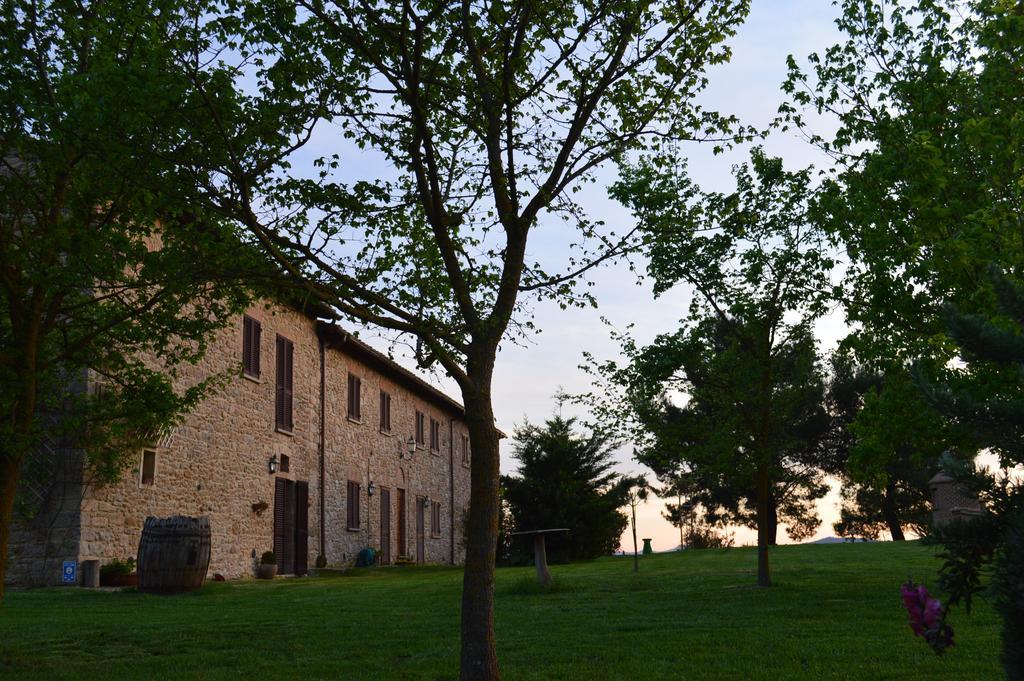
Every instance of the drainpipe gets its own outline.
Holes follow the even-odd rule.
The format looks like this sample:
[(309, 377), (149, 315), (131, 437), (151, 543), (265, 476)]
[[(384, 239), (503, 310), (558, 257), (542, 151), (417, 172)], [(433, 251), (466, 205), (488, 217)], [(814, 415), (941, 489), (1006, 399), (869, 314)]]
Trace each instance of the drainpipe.
[(325, 536), (325, 345), (323, 337), (318, 328), (320, 371), (320, 385), (319, 400), (320, 404), (318, 450), (319, 458), (319, 554), (326, 559)]
[(455, 565), (455, 510), (454, 487), (454, 428), (453, 430), (454, 419), (449, 418), (449, 472), (450, 492), (449, 496), (450, 506), (450, 564)]

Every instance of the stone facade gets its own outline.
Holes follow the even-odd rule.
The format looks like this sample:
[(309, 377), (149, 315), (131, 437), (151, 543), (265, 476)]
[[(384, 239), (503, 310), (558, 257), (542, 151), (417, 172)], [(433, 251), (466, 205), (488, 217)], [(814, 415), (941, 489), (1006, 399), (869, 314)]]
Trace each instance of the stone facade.
[[(61, 561), (98, 559), (102, 563), (135, 555), (146, 516), (209, 515), (212, 529), (211, 573), (237, 578), (252, 576), (261, 553), (275, 548), (275, 479), (308, 482), (308, 566), (322, 554), (330, 565), (351, 564), (360, 549), (371, 546), (379, 550), (382, 534), (390, 533), (389, 554), (392, 562), (401, 555), (429, 563), (461, 563), (461, 520), (469, 501), (469, 466), (461, 451), (467, 434), (460, 405), (339, 328), (288, 307), (267, 304), (250, 307), (248, 316), (260, 322), (260, 376), (253, 379), (242, 372), (243, 318), (217, 333), (201, 363), (183, 370), (179, 379), (184, 387), (221, 372), (230, 378), (152, 448), (156, 460), (152, 480), (143, 481), (143, 451), (118, 484), (85, 487), (60, 496), (64, 515), (69, 507), (77, 511), (59, 521), (69, 529), (56, 539), (39, 534), (43, 521), (19, 524), (12, 536), (10, 582), (59, 583)], [(293, 343), (293, 425), (289, 433), (275, 427), (276, 339), (279, 334)], [(349, 418), (348, 378), (351, 373), (360, 379), (360, 417)], [(415, 435), (415, 412), (425, 414), (425, 442), (410, 458), (407, 441)], [(380, 391), (390, 394), (391, 429), (381, 428)], [(406, 546), (399, 546), (399, 490), (404, 490)], [(357, 489), (359, 522), (349, 526), (349, 492)], [(389, 495), (390, 524), (382, 526), (382, 491)], [(431, 448), (430, 421), (439, 423), (440, 446)], [(423, 509), (422, 555), (418, 550), (418, 503)], [(270, 474), (269, 461), (275, 456), (279, 470)], [(372, 481), (375, 495), (366, 494)], [(321, 481), (321, 441), (324, 475)]]

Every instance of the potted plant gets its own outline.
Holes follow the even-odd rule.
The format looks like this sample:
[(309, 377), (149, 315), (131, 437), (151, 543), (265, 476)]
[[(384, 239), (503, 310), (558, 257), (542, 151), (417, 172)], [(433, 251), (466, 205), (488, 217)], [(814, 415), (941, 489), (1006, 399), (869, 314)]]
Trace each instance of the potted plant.
[(135, 558), (129, 557), (123, 561), (115, 559), (100, 567), (100, 585), (107, 587), (124, 587), (137, 586), (138, 582), (138, 576), (135, 570)]
[(272, 579), (277, 575), (276, 555), (271, 551), (265, 551), (262, 555), (260, 564), (257, 573), (257, 577), (261, 579)]

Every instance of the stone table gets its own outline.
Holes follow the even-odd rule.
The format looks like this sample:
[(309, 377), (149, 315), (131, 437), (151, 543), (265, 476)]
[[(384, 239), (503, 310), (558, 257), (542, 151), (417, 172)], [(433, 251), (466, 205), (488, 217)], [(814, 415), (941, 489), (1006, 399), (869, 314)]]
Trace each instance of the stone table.
[(548, 569), (545, 540), (546, 535), (552, 533), (566, 533), (570, 531), (568, 528), (555, 528), (553, 529), (546, 529), (512, 532), (511, 536), (522, 535), (526, 536), (531, 534), (534, 538), (534, 543), (535, 565), (538, 581), (543, 586), (548, 586), (552, 580)]

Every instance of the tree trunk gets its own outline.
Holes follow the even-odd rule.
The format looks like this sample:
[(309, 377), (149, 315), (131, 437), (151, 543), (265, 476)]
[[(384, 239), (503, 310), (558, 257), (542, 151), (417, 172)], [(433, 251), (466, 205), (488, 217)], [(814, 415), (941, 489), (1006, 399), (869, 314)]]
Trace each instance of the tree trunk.
[(757, 549), (758, 557), (758, 575), (757, 580), (758, 586), (765, 587), (771, 586), (768, 550), (771, 538), (770, 517), (770, 483), (768, 466), (763, 463), (758, 466), (756, 474), (757, 495), (758, 541)]
[(886, 485), (883, 501), (883, 515), (893, 541), (904, 541), (905, 538), (900, 521), (896, 504), (895, 496), (896, 490), (894, 485), (891, 482)]
[(770, 498), (768, 502), (769, 506), (769, 520), (768, 522), (769, 546), (777, 546), (778, 519), (778, 512), (777, 503), (774, 498)]
[(493, 592), (499, 517), (499, 487), (500, 465), (498, 439), (491, 400), (491, 372), (489, 367), (478, 369), (474, 377), (472, 362), (469, 376), (475, 390), (463, 389), (466, 417), (472, 450), (470, 503), (467, 527), (466, 550), (462, 597), (460, 681), (500, 681), (500, 674), (496, 651), (493, 621)]

